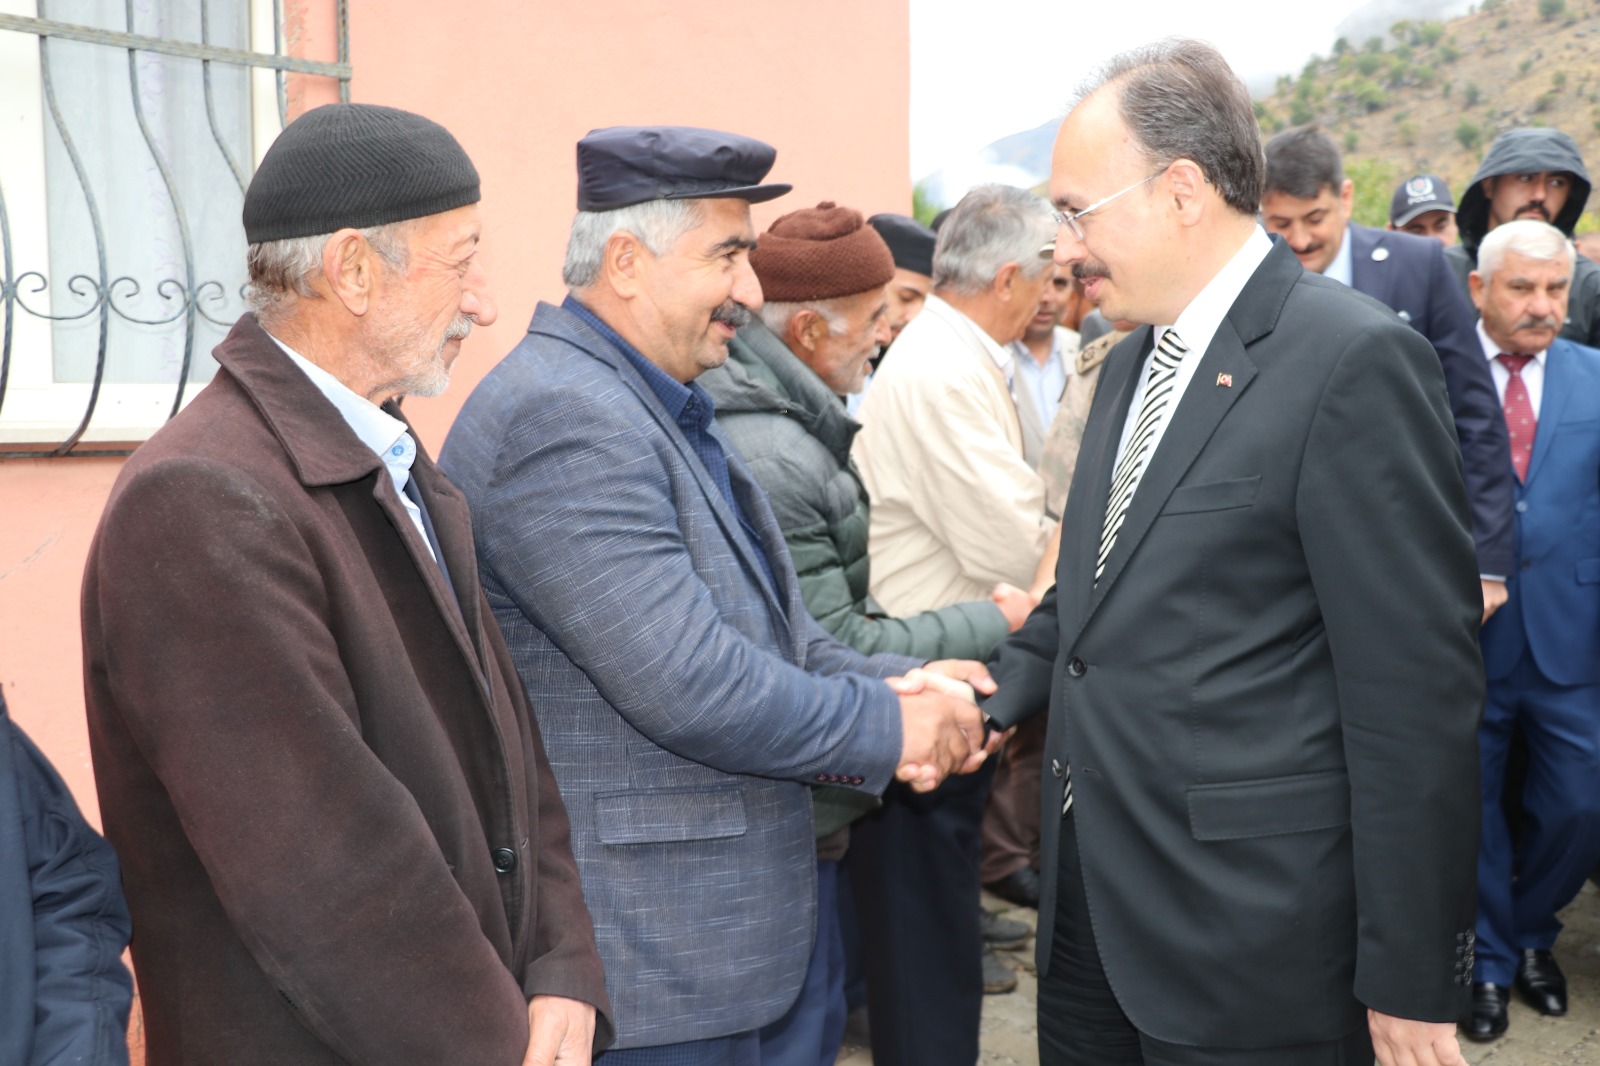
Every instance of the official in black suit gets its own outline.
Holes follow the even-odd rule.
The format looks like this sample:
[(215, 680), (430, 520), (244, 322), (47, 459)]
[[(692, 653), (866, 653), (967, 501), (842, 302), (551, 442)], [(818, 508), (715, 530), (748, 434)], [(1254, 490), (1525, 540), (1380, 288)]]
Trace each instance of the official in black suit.
[(1283, 131), (1265, 145), (1266, 171), (1260, 216), (1268, 231), (1282, 236), (1306, 268), (1355, 288), (1388, 306), (1431, 342), (1441, 362), (1462, 455), (1484, 602), (1484, 621), (1507, 599), (1506, 580), (1515, 565), (1513, 537), (1515, 485), (1505, 424), (1501, 416), (1494, 382), (1476, 340), (1476, 313), (1461, 293), (1438, 241), (1351, 223), (1354, 183), (1345, 177), (1338, 148), (1322, 128), (1312, 126)]
[(1049, 191), (1062, 215), (1055, 252), (1111, 318), (1144, 321), (1107, 359), (1066, 508), (1058, 583), (1020, 631), (1001, 644), (993, 670), (1001, 686), (985, 709), (1003, 727), (1049, 707), (1043, 830), (1045, 879), (1039, 933), (1041, 1062), (1316, 1066), (1350, 1062), (1461, 1064), (1454, 1028), (1471, 982), (1478, 805), (1475, 732), (1484, 694), (1476, 637), (1481, 608), (1459, 459), (1439, 361), (1422, 337), (1369, 299), (1303, 270), (1283, 243), (1271, 244), (1255, 223), (1263, 161), (1249, 93), (1211, 46), (1176, 39), (1114, 58), (1062, 123)]

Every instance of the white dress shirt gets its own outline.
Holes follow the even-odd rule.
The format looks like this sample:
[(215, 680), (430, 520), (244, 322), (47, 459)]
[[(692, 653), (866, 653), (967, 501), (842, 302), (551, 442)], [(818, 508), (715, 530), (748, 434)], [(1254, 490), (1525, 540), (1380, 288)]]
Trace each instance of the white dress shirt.
[(405, 492), (417, 452), (416, 443), (404, 424), (346, 386), (330, 373), (293, 350), (274, 336), (272, 338), (338, 411), (358, 438), (380, 458), (393, 481), (401, 502), (432, 556), (433, 548), (425, 530), (420, 509)]
[[(1541, 409), (1544, 370), (1547, 350), (1536, 353), (1523, 353), (1535, 356), (1521, 369), (1520, 376), (1526, 389), (1535, 420), (1539, 417)], [(1476, 328), (1480, 343), (1488, 360), (1503, 410), (1506, 390), (1510, 380), (1510, 371), (1496, 357), (1504, 351), (1487, 334), (1480, 319)]]
[(1334, 258), (1323, 272), (1323, 276), (1338, 281), (1348, 287), (1353, 287), (1353, 272), (1352, 235), (1348, 225), (1342, 237), (1341, 247)]
[(1067, 360), (1078, 353), (1078, 336), (1076, 332), (1060, 325), (1052, 329), (1050, 353), (1044, 363), (1040, 364), (1021, 339), (1011, 344), (1016, 370), (1016, 377), (1013, 389), (1021, 402), (1025, 400), (1032, 403), (1039, 416), (1040, 425), (1047, 429), (1054, 418), (1067, 382)]
[(1174, 330), (1188, 350), (1178, 364), (1171, 398), (1154, 430), (1144, 466), (1148, 469), (1203, 356), (1232, 306), (1259, 265), (1271, 251), (1273, 244), (1258, 225), (1235, 254), (1180, 314), (1174, 324), (1154, 327), (1155, 344), (1139, 369), (1139, 384), (1129, 408), (1117, 450), (1116, 462), (1120, 462), (1122, 454), (1133, 434), (1148, 382), (1149, 368), (1157, 347), (1168, 329)]

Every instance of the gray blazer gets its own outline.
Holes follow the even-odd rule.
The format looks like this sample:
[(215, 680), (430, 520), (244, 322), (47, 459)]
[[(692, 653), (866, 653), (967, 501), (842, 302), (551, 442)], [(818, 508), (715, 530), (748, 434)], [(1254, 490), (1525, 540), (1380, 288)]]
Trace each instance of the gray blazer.
[(777, 1018), (794, 1002), (806, 969), (815, 924), (814, 849), (808, 782), (840, 784), (880, 793), (892, 778), (902, 746), (897, 698), (876, 679), (902, 673), (918, 661), (899, 656), (864, 657), (827, 635), (806, 612), (780, 529), (762, 491), (726, 444), (734, 494), (761, 539), (779, 586), (775, 596), (735, 515), (666, 409), (624, 355), (585, 322), (562, 308), (540, 303), (527, 336), (474, 390), (445, 443), (440, 461), (471, 503), (483, 584), (531, 699), (572, 824), (573, 845), (606, 974), (621, 1048), (676, 1043), (751, 1030)]

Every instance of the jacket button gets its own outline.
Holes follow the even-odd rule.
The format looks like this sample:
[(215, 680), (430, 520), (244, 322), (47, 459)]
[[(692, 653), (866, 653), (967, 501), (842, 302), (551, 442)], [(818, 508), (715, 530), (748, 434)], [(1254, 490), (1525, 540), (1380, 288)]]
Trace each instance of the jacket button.
[(492, 850), (491, 857), (494, 867), (498, 873), (509, 873), (515, 869), (518, 861), (516, 853), (511, 848), (500, 847)]
[(1528, 502), (1524, 500), (1522, 501), (1518, 501), (1515, 506), (1515, 510), (1519, 513), (1525, 513), (1528, 509)]
[(1054, 777), (1058, 779), (1063, 776), (1063, 767), (1059, 759), (1052, 758), (1051, 763), (1051, 770)]
[(1066, 671), (1069, 676), (1073, 678), (1081, 678), (1086, 672), (1086, 664), (1080, 657), (1074, 656), (1068, 661)]

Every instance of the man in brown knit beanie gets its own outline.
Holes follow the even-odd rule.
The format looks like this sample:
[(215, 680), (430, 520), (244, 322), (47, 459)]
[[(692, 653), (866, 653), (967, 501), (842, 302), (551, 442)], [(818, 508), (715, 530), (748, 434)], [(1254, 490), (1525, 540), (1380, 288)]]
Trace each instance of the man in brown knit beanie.
[[(867, 597), (869, 500), (848, 455), (858, 427), (839, 398), (860, 389), (873, 351), (889, 339), (888, 285), (896, 269), (885, 239), (854, 210), (828, 202), (782, 216), (760, 237), (749, 258), (765, 298), (759, 321), (748, 323), (729, 344), (727, 362), (698, 379), (715, 401), (718, 426), (767, 493), (794, 563), (806, 609), (835, 637), (863, 654), (894, 652), (918, 659), (981, 659), (1026, 617), (1033, 601), (1021, 590), (1002, 585), (992, 598), (963, 602), (903, 618), (889, 618)], [(761, 1030), (762, 1066), (816, 1066), (834, 1061), (845, 1023), (843, 962), (836, 893), (850, 823), (877, 804), (861, 792), (825, 786), (814, 791), (818, 866), (818, 926), (805, 983), (789, 1013)], [(900, 875), (885, 890), (923, 918), (925, 939), (943, 940), (948, 930), (938, 921), (947, 878)], [(976, 885), (955, 904), (963, 920), (977, 929)], [(891, 1033), (904, 1011), (874, 1008), (873, 1029)], [(912, 801), (909, 791), (890, 786), (883, 799), (891, 817)], [(868, 955), (877, 954), (874, 928), (863, 931)], [(925, 987), (938, 987), (948, 974), (924, 974)], [(903, 846), (929, 852), (929, 841), (913, 838)]]

